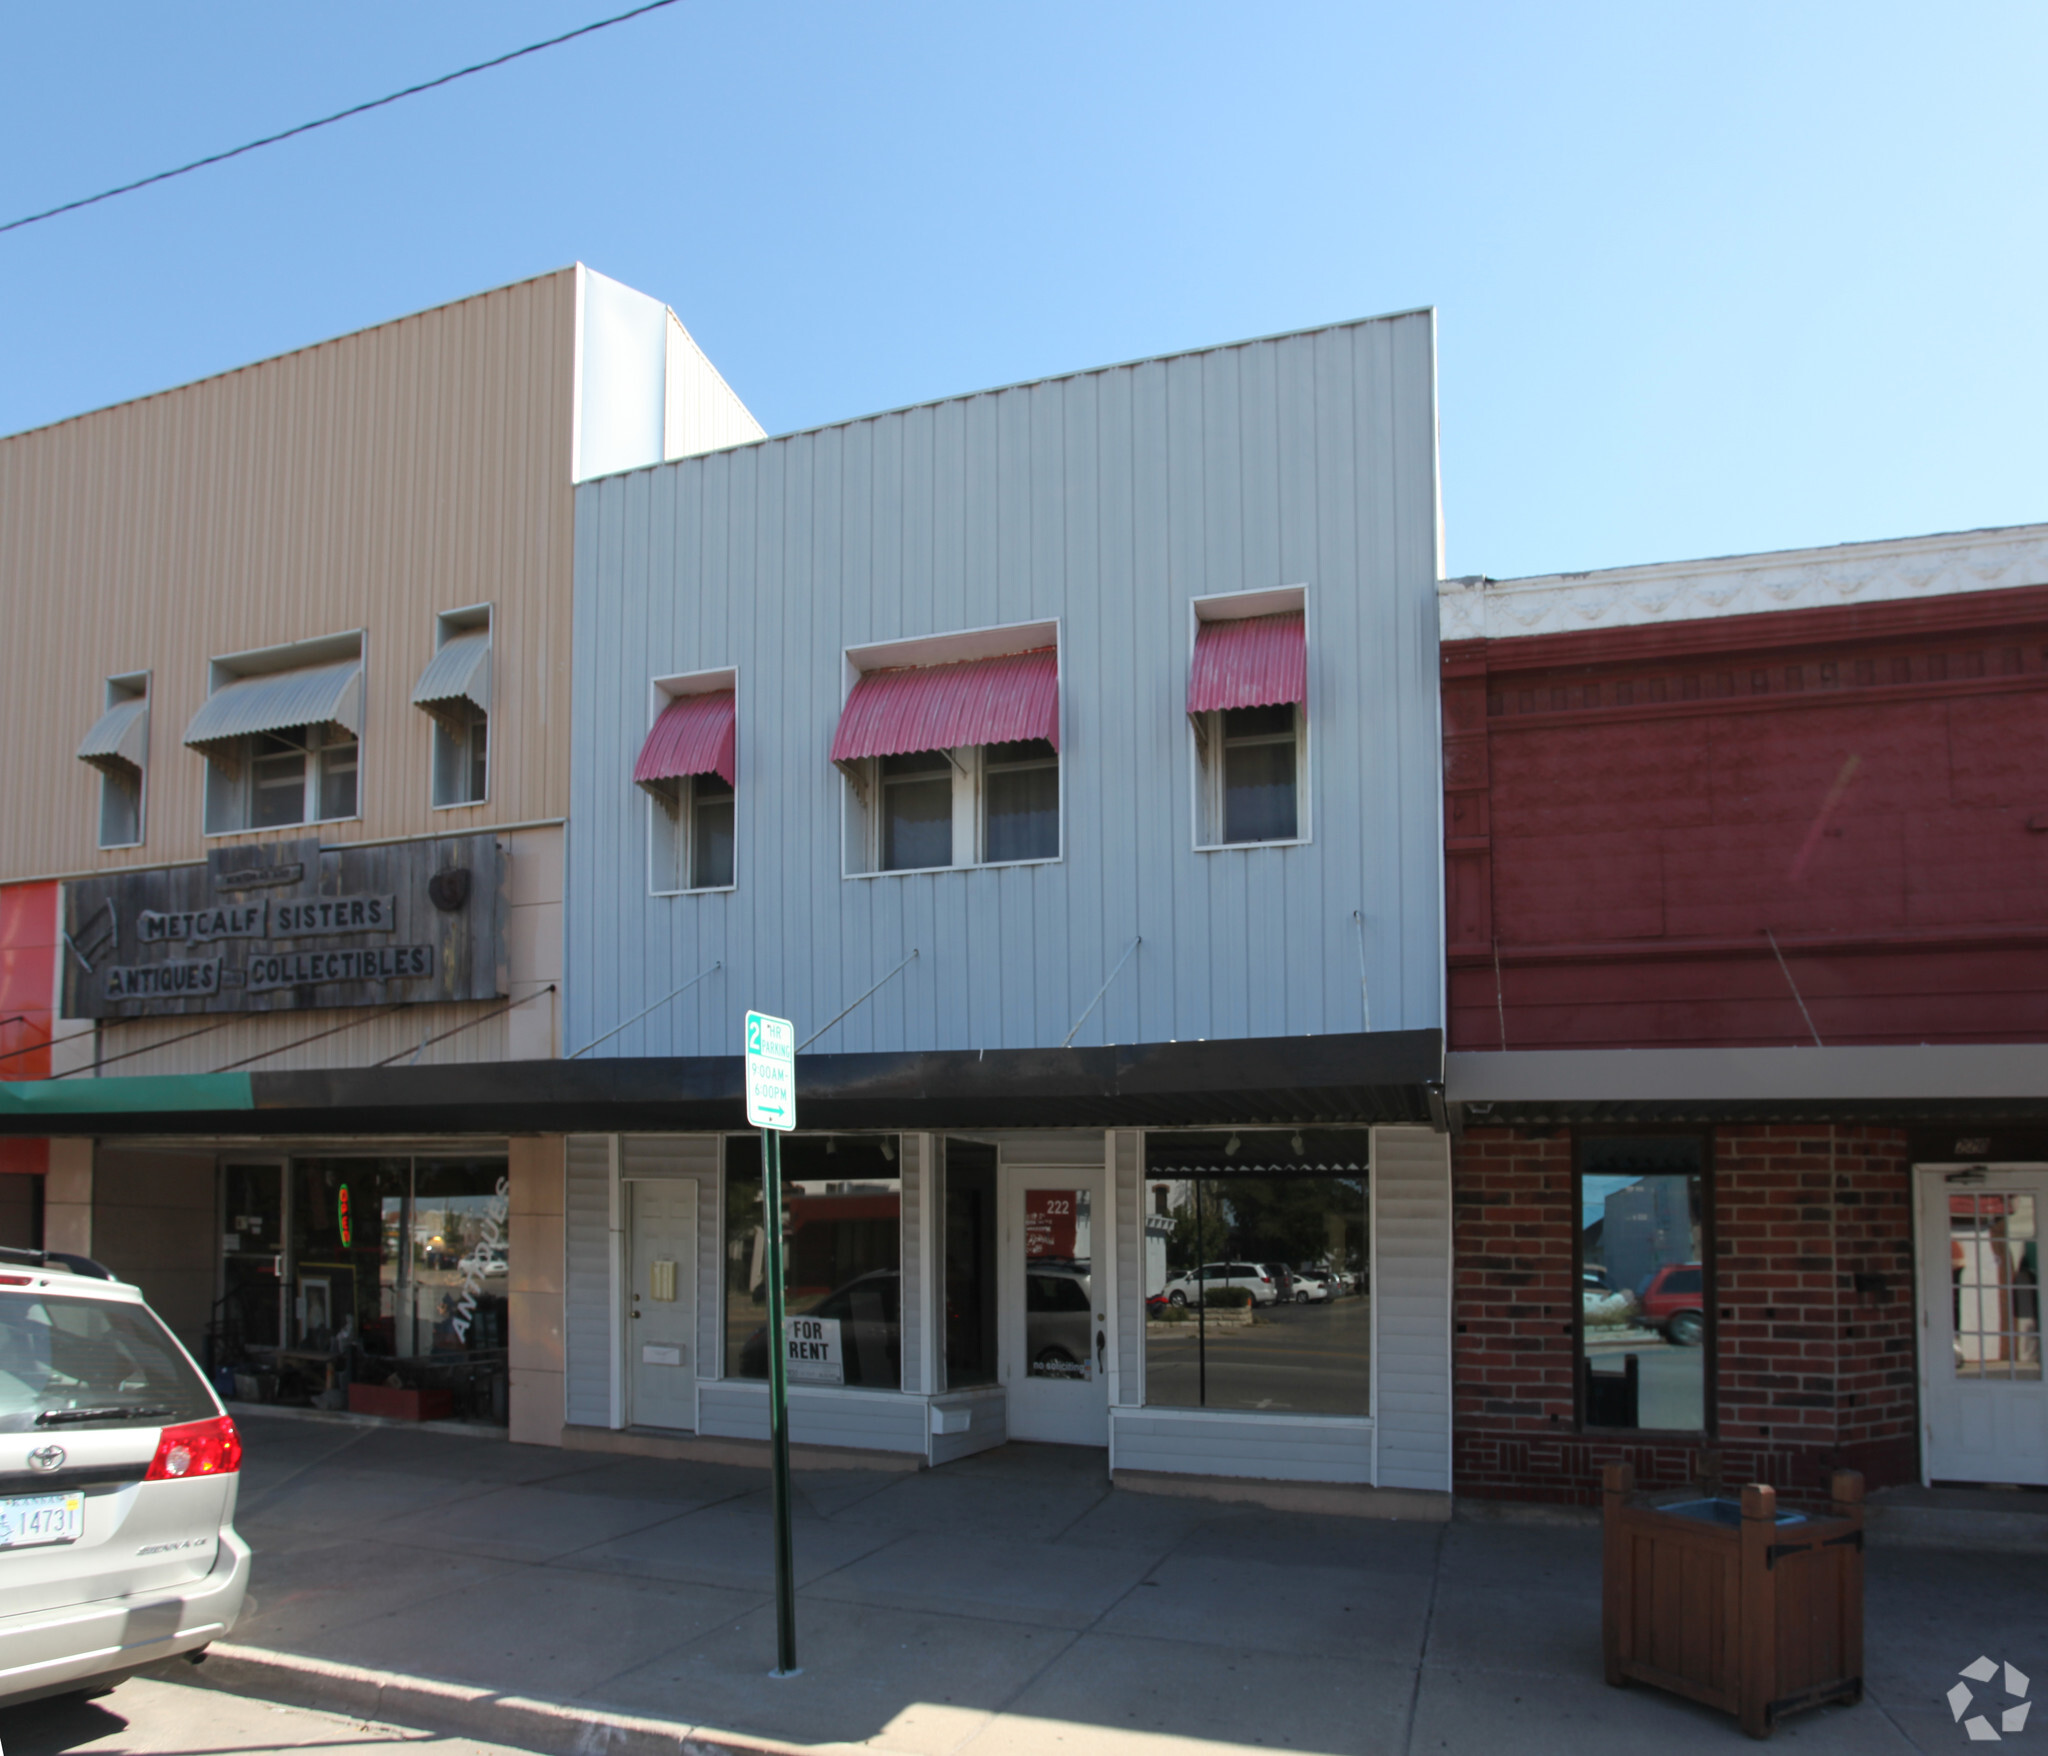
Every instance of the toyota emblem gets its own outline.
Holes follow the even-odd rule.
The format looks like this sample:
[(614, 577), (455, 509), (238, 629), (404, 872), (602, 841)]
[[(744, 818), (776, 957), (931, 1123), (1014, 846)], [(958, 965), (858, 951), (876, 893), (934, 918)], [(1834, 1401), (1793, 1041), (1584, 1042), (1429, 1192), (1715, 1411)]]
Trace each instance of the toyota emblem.
[(63, 1447), (52, 1444), (28, 1452), (27, 1462), (32, 1470), (40, 1472), (54, 1471), (63, 1465), (67, 1454)]

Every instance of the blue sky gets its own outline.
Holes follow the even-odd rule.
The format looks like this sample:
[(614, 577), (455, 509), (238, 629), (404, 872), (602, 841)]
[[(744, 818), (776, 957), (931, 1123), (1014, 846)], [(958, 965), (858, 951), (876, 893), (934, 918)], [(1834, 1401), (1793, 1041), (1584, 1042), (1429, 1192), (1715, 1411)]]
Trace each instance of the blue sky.
[[(157, 389), (578, 259), (669, 301), (771, 432), (1074, 368), (1424, 304), (1437, 306), (1449, 570), (1506, 575), (2048, 519), (2048, 260), (2042, 210), (2048, 10), (2037, 5), (1349, 5), (685, 5), (169, 186), (0, 237), (0, 433)], [(622, 2), (34, 7), (0, 4), (0, 220), (182, 161), (622, 9)]]

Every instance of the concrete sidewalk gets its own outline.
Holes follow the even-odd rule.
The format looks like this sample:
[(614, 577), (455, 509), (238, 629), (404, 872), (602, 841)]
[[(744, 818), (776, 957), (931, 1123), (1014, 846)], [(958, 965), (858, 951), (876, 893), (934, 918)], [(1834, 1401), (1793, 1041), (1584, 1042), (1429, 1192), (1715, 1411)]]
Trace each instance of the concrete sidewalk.
[[(227, 1648), (178, 1678), (541, 1751), (859, 1749), (896, 1754), (1281, 1749), (1309, 1752), (1565, 1752), (1577, 1756), (1734, 1750), (1744, 1743), (1733, 1721), (1651, 1691), (1606, 1687), (1599, 1652), (1599, 1534), (1593, 1525), (1485, 1519), (1440, 1525), (1312, 1516), (1109, 1489), (1100, 1453), (1016, 1444), (931, 1473), (806, 1469), (796, 1477), (801, 1677), (774, 1681), (767, 1476), (753, 1467), (536, 1449), (459, 1435), (249, 1416), (240, 1527), (255, 1546), (254, 1605)], [(2048, 1682), (2048, 1598), (2040, 1553), (1873, 1547), (1868, 1559), (1868, 1700), (1789, 1719), (1778, 1740), (1814, 1752), (1956, 1751), (1968, 1741), (1942, 1698), (1962, 1666), (1986, 1653)]]

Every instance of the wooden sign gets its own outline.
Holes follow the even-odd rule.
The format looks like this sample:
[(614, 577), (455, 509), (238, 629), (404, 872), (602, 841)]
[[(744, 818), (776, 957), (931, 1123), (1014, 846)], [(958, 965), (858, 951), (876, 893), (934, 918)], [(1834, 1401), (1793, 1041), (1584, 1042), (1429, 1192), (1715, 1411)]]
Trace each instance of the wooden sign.
[(504, 995), (504, 862), (493, 834), (379, 846), (323, 848), (315, 841), (215, 849), (206, 864), (113, 873), (64, 886), (64, 1011), (70, 1017), (109, 1018), (488, 999)]

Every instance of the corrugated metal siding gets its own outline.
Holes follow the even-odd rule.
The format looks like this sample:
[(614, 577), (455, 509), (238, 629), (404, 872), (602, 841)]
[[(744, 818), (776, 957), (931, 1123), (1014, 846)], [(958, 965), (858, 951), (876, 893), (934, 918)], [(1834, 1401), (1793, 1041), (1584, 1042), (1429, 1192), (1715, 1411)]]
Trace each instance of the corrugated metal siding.
[[(922, 955), (819, 1042), (820, 1051), (1046, 1046), (1062, 1039), (1135, 933), (1145, 942), (1076, 1039), (1088, 1043), (1358, 1030), (1361, 1011), (1353, 909), (1365, 912), (1374, 1021), (1384, 1028), (1439, 1025), (1443, 990), (1432, 320), (1418, 315), (1345, 326), (954, 400), (586, 484), (578, 492), (570, 1037), (587, 1042), (721, 959), (722, 971), (596, 1051), (608, 1055), (733, 1053), (738, 1012), (751, 1004), (795, 1019), (801, 1039), (916, 947)], [(1063, 859), (1037, 866), (842, 879), (842, 777), (827, 759), (844, 691), (845, 647), (1055, 617), (1062, 622)], [(1303, 846), (1195, 854), (1186, 687), (1191, 597), (1290, 584), (1308, 588), (1314, 842)], [(730, 893), (647, 896), (648, 803), (630, 777), (646, 729), (643, 678), (730, 666), (742, 673), (736, 887)]]
[(1371, 1307), (1376, 1339), (1376, 1407), (1379, 1442), (1378, 1485), (1450, 1491), (1451, 1485), (1450, 1234), (1451, 1218), (1448, 1138), (1420, 1129), (1379, 1128), (1373, 1131), (1374, 1280)]
[(849, 695), (834, 735), (830, 758), (835, 762), (1033, 739), (1059, 744), (1058, 665), (1056, 651), (1049, 649), (963, 663), (878, 670), (863, 674)]
[[(0, 597), (9, 615), (0, 657), (0, 747), (20, 754), (0, 799), (0, 878), (199, 860), (204, 759), (164, 736), (152, 754), (146, 845), (103, 854), (97, 847), (98, 780), (69, 754), (103, 709), (105, 676), (147, 670), (160, 726), (184, 729), (207, 696), (212, 657), (367, 628), (361, 821), (322, 827), (331, 843), (566, 816), (574, 274), (565, 270), (191, 385), (0, 441)], [(430, 812), (431, 721), (408, 697), (433, 646), (436, 611), (492, 601), (496, 698), (488, 804)]]
[(664, 455), (671, 460), (764, 438), (764, 430), (709, 361), (672, 310), (667, 317)]
[(567, 1254), (564, 1302), (565, 1404), (568, 1424), (604, 1427), (610, 1425), (611, 1281), (609, 1222), (611, 1137), (605, 1136), (570, 1136), (567, 1143), (566, 1224)]
[(1195, 713), (1302, 702), (1306, 699), (1307, 673), (1305, 619), (1300, 613), (1204, 622), (1198, 626), (1189, 683), (1188, 712)]
[(1145, 1337), (1144, 1234), (1143, 1225), (1145, 1181), (1142, 1152), (1143, 1136), (1135, 1130), (1116, 1130), (1112, 1135), (1114, 1188), (1113, 1207), (1116, 1219), (1119, 1390), (1121, 1404), (1135, 1406), (1143, 1403), (1143, 1354)]

